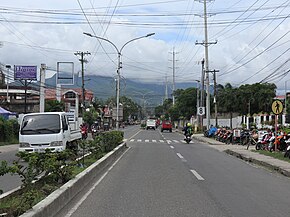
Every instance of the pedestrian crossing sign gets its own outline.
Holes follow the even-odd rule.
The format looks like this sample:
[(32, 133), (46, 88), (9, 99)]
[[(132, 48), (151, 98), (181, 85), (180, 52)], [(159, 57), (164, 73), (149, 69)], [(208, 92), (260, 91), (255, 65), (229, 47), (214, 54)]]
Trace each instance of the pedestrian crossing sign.
[(275, 100), (272, 104), (272, 110), (274, 114), (278, 115), (282, 113), (283, 111), (283, 105), (281, 101), (279, 100)]

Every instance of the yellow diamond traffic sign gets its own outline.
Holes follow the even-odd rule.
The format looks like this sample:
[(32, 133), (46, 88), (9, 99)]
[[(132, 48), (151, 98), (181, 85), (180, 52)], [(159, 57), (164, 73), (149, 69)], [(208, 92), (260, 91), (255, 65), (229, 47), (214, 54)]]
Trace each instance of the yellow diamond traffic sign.
[(281, 101), (277, 100), (275, 100), (272, 104), (272, 109), (273, 113), (277, 115), (282, 113), (283, 111), (283, 105)]

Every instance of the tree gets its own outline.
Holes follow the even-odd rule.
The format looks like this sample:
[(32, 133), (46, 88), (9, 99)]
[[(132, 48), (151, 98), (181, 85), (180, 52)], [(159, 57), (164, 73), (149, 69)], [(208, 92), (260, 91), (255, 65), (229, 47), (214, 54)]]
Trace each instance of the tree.
[(65, 107), (63, 102), (60, 102), (56, 100), (46, 100), (45, 103), (45, 112), (60, 112), (64, 111)]

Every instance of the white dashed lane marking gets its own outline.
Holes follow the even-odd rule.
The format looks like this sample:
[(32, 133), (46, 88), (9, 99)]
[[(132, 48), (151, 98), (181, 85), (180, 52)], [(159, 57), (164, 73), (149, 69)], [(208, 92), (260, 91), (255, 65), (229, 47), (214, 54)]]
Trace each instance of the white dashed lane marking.
[(199, 174), (198, 173), (198, 172), (194, 170), (190, 170), (193, 174), (198, 180), (202, 181), (206, 180)]

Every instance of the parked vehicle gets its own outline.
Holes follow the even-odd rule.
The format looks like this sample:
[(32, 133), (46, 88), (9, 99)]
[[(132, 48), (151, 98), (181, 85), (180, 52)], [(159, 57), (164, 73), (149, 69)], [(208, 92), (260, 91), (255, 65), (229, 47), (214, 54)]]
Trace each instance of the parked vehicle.
[(257, 142), (256, 147), (255, 145), (256, 150), (269, 150), (272, 146), (271, 142), (272, 143), (273, 143), (275, 139), (275, 136), (271, 133), (266, 133), (262, 138), (262, 139)]
[(146, 122), (146, 127), (147, 131), (148, 129), (152, 129), (156, 130), (156, 121), (153, 119), (148, 119)]
[(205, 137), (214, 137), (215, 133), (217, 132), (217, 128), (213, 126), (211, 126), (210, 129), (205, 131), (204, 134)]
[(162, 131), (166, 130), (170, 132), (172, 132), (172, 125), (171, 121), (167, 120), (163, 120), (162, 123), (161, 128), (161, 132), (164, 132)]
[[(69, 122), (68, 115), (64, 112), (46, 112), (42, 113), (35, 113), (25, 114), (21, 120), (20, 124), (19, 137), (19, 151), (36, 152), (44, 152), (46, 148), (52, 151), (62, 151), (68, 148), (76, 150), (78, 147), (78, 142), (81, 138), (81, 133), (79, 128), (78, 121)], [(72, 120), (76, 120), (78, 118), (72, 118)]]

